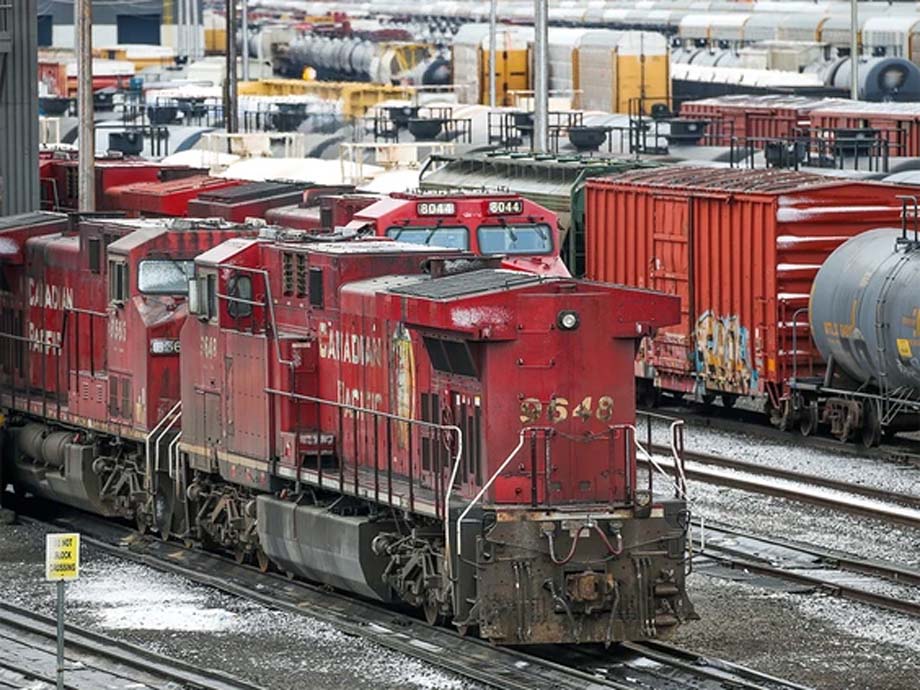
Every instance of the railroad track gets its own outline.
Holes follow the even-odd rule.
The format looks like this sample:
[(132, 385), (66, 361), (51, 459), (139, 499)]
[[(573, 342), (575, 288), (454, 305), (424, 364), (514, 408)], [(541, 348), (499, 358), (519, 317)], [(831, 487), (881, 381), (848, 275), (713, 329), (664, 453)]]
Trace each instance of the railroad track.
[(611, 658), (609, 651), (590, 648), (574, 650), (573, 654), (580, 655), (580, 660), (572, 662), (600, 677), (626, 674), (633, 689), (646, 688), (657, 690), (679, 690), (687, 687), (699, 690), (809, 690), (805, 686), (766, 674), (723, 660), (706, 657), (659, 642), (624, 643), (619, 646), (618, 654), (623, 658)]
[(87, 514), (71, 512), (54, 521), (30, 519), (34, 522), (81, 532), (84, 543), (112, 555), (185, 577), (198, 583), (276, 609), (320, 619), (340, 629), (489, 687), (512, 690), (552, 688), (637, 690), (636, 677), (646, 677), (650, 687), (672, 690), (721, 690), (726, 687), (750, 690), (801, 690), (802, 686), (719, 660), (710, 659), (655, 643), (620, 645), (607, 650), (599, 646), (551, 648), (524, 651), (494, 645), (443, 627), (436, 627), (392, 609), (273, 573), (265, 573), (222, 556), (148, 538), (139, 538), (133, 530)]
[(790, 541), (764, 537), (727, 526), (707, 523), (705, 527), (705, 542), (694, 539), (698, 557), (732, 569), (738, 569), (807, 586), (826, 593), (894, 612), (920, 617), (920, 570), (876, 560), (862, 559), (843, 553)]
[(904, 437), (896, 437), (873, 448), (866, 448), (858, 443), (840, 441), (830, 436), (818, 435), (803, 436), (796, 431), (783, 431), (772, 425), (765, 415), (745, 409), (706, 408), (696, 402), (679, 406), (665, 406), (651, 410), (641, 408), (640, 412), (656, 414), (668, 414), (685, 419), (698, 426), (713, 430), (745, 434), (754, 433), (767, 440), (782, 444), (804, 445), (813, 449), (834, 454), (842, 454), (862, 459), (870, 458), (902, 465), (913, 465), (920, 469), (920, 443)]
[[(216, 670), (202, 669), (177, 659), (163, 656), (129, 643), (111, 638), (87, 629), (68, 624), (65, 628), (65, 656), (79, 656), (79, 662), (65, 669), (65, 688), (101, 687), (172, 688), (193, 688), (203, 690), (257, 690), (261, 687), (232, 677)], [(0, 649), (5, 650), (0, 666), (8, 672), (55, 686), (56, 650), (56, 620), (0, 600)], [(78, 676), (72, 685), (68, 679)], [(49, 674), (48, 661), (53, 664)]]
[[(896, 523), (920, 529), (920, 496), (892, 492), (824, 477), (697, 451), (684, 450), (686, 478), (783, 498), (788, 498), (845, 512)], [(661, 466), (672, 471), (674, 467), (670, 447), (653, 444), (649, 451), (661, 455), (656, 460)], [(640, 458), (640, 463), (648, 466), (648, 461)]]

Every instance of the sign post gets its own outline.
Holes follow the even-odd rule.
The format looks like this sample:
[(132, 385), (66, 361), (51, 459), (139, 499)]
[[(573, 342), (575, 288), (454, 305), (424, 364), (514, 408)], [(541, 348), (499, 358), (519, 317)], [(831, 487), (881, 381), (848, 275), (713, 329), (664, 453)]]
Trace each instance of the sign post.
[(46, 546), (45, 575), (46, 580), (56, 582), (57, 592), (57, 690), (64, 690), (64, 587), (66, 581), (78, 579), (80, 563), (80, 535), (75, 533), (59, 534), (46, 534)]

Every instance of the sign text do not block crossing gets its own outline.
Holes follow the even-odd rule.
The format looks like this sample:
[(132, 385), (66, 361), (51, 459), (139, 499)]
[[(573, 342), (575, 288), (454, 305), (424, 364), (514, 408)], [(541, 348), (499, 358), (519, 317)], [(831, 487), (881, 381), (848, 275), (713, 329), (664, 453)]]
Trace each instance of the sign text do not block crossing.
[(50, 581), (69, 580), (74, 580), (79, 577), (80, 555), (80, 535), (75, 533), (46, 535), (46, 580)]

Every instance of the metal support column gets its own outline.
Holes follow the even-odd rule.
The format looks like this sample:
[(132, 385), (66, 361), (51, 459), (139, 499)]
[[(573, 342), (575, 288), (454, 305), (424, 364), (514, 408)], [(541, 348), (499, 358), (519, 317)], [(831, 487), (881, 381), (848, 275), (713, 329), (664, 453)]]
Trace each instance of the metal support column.
[(186, 0), (178, 0), (176, 18), (177, 44), (177, 56), (181, 58), (182, 56), (187, 55), (187, 30), (186, 9), (187, 7)]
[(227, 56), (225, 88), (225, 113), (226, 129), (228, 133), (238, 133), (238, 98), (236, 34), (237, 23), (236, 16), (236, 0), (227, 0), (226, 21), (226, 40)]
[(250, 57), (249, 45), (248, 16), (248, 0), (240, 0), (241, 4), (242, 23), (241, 28), (242, 58), (242, 78), (245, 82), (250, 80), (250, 67), (249, 63)]
[(851, 97), (854, 101), (859, 99), (859, 73), (858, 75), (859, 59), (858, 32), (859, 32), (858, 13), (858, 0), (850, 0), (851, 8), (851, 35), (850, 40), (851, 74)]
[(534, 54), (534, 130), (533, 149), (538, 152), (545, 152), (549, 149), (548, 126), (548, 54), (547, 50), (548, 38), (548, 0), (534, 0), (535, 21)]
[(76, 0), (76, 35), (78, 82), (78, 118), (79, 126), (78, 178), (79, 211), (94, 211), (96, 207), (95, 192), (95, 140), (92, 63), (92, 0)]
[(497, 58), (496, 54), (497, 46), (497, 0), (490, 0), (489, 41), (489, 108), (494, 109), (497, 105), (497, 89), (496, 78)]
[(64, 668), (65, 664), (64, 649), (64, 601), (65, 583), (63, 579), (59, 579), (56, 583), (57, 591), (57, 662), (56, 685), (57, 690), (65, 690), (64, 679)]

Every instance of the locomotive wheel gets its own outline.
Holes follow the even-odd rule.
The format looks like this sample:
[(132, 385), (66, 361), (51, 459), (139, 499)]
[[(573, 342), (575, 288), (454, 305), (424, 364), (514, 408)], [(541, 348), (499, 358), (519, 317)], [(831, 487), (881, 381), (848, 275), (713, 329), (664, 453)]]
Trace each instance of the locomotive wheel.
[(139, 534), (144, 535), (149, 531), (149, 526), (147, 522), (144, 514), (139, 512), (135, 512), (135, 520), (136, 528)]
[(739, 396), (734, 394), (724, 393), (720, 396), (723, 407), (727, 410), (730, 410), (734, 408)]
[(440, 624), (442, 620), (441, 610), (439, 602), (435, 599), (432, 592), (428, 597), (423, 607), (425, 618), (427, 623), (432, 626)]
[(839, 426), (837, 431), (836, 436), (838, 440), (844, 443), (848, 442), (852, 434), (852, 429), (848, 419), (839, 422)]
[(241, 565), (245, 562), (246, 558), (246, 552), (245, 548), (241, 545), (237, 545), (234, 550), (234, 559), (236, 563)]
[(808, 405), (807, 409), (799, 421), (799, 430), (802, 436), (808, 437), (817, 431), (818, 419), (817, 406), (813, 403)]
[(476, 626), (469, 624), (455, 624), (458, 634), (462, 637), (472, 634), (476, 630)]
[(793, 416), (791, 402), (788, 398), (781, 403), (781, 405), (772, 416), (777, 427), (782, 431), (788, 431), (791, 429), (793, 421)]
[(882, 433), (877, 409), (876, 405), (870, 402), (864, 406), (863, 424), (861, 438), (863, 447), (868, 448), (876, 447), (880, 444)]

